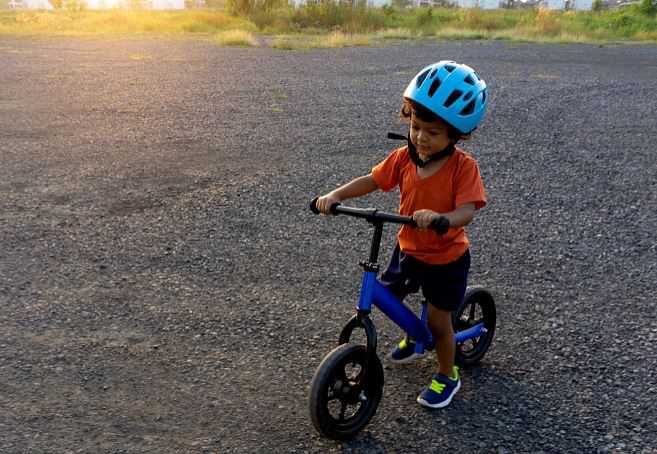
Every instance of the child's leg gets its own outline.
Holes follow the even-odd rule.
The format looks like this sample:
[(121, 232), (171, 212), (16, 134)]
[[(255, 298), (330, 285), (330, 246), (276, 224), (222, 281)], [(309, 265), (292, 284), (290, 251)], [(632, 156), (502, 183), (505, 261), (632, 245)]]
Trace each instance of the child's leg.
[(438, 364), (438, 368), (437, 372), (448, 377), (452, 377), (455, 355), (455, 342), (451, 316), (451, 312), (439, 309), (429, 303), (428, 324), (434, 338), (436, 355)]
[(470, 258), (467, 251), (462, 257), (454, 262), (443, 266), (437, 265), (428, 270), (422, 280), (422, 288), (425, 298), (429, 302), (428, 325), (434, 338), (436, 354), (438, 363), (438, 372), (432, 376), (430, 385), (422, 391), (417, 400), (421, 405), (431, 408), (443, 408), (449, 404), (461, 385), (458, 372), (454, 365), (456, 344), (452, 324), (452, 311), (456, 310), (463, 298), (466, 289)]
[(438, 363), (437, 372), (432, 377), (429, 386), (423, 390), (417, 398), (417, 402), (424, 406), (431, 408), (442, 408), (448, 405), (454, 396), (460, 388), (461, 384), (458, 372), (454, 366), (455, 350), (455, 342), (451, 319), (451, 312), (439, 309), (430, 305), (429, 309), (428, 324), (433, 336), (435, 340), (435, 350)]

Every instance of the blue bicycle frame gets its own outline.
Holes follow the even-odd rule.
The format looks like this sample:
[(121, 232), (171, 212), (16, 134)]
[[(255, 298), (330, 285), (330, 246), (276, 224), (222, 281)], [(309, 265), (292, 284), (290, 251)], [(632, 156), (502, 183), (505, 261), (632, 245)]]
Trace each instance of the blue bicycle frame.
[[(422, 353), (426, 347), (433, 347), (433, 337), (427, 326), (427, 320), (428, 312), (426, 304), (422, 304), (422, 310), (420, 319), (402, 302), (397, 299), (394, 295), (377, 280), (377, 273), (373, 271), (365, 271), (363, 278), (357, 311), (362, 314), (370, 313), (373, 304), (377, 307), (411, 337), (416, 341), (416, 353)], [(461, 343), (469, 339), (482, 336), (485, 323), (482, 322), (466, 330), (455, 333), (456, 343)]]
[[(434, 342), (431, 332), (427, 325), (428, 311), (426, 303), (422, 305), (422, 310), (420, 318), (377, 280), (379, 267), (377, 263), (384, 222), (415, 225), (411, 217), (382, 212), (375, 209), (365, 209), (350, 207), (344, 207), (337, 204), (330, 208), (333, 214), (347, 214), (352, 216), (364, 218), (375, 226), (371, 247), (369, 261), (361, 263), (365, 271), (363, 275), (359, 301), (357, 307), (357, 313), (345, 326), (340, 335), (340, 344), (348, 342), (354, 328), (361, 327), (366, 331), (368, 352), (375, 354), (377, 339), (375, 328), (369, 317), (372, 305), (377, 307), (388, 317), (416, 341), (416, 353), (422, 353), (426, 347), (432, 347)], [(462, 343), (469, 339), (478, 337), (485, 333), (484, 323), (481, 322), (465, 330), (455, 333), (455, 343)], [(316, 198), (311, 204), (311, 209), (318, 214), (315, 206)]]

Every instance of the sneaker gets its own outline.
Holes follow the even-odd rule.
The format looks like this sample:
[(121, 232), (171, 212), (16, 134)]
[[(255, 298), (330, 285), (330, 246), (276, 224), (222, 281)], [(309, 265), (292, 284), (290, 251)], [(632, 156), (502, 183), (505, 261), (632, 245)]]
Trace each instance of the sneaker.
[(388, 355), (387, 357), (392, 363), (399, 364), (403, 364), (408, 363), (420, 358), (424, 357), (425, 353), (416, 353), (415, 350), (416, 344), (414, 341), (407, 338), (403, 338), (400, 342)]
[(430, 386), (424, 389), (417, 399), (417, 402), (422, 405), (433, 409), (446, 407), (451, 401), (453, 397), (460, 388), (461, 384), (457, 366), (453, 367), (453, 375), (457, 379), (453, 379), (441, 374), (434, 374)]

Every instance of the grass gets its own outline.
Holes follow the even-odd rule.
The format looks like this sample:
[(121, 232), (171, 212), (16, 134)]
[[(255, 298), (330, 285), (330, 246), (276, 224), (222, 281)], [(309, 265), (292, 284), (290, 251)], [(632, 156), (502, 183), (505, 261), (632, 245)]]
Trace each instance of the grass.
[(105, 11), (60, 11), (47, 12), (41, 11), (0, 11), (0, 34), (21, 35), (77, 36), (137, 35), (144, 34), (172, 34), (176, 35), (199, 34), (212, 34), (222, 31), (233, 30), (256, 31), (255, 25), (246, 19), (234, 17), (220, 11), (162, 11), (120, 10), (116, 9)]
[(400, 28), (391, 28), (378, 31), (375, 35), (376, 38), (386, 40), (404, 40), (413, 39), (417, 37), (409, 28)]
[(260, 10), (241, 16), (234, 16), (222, 10), (150, 11), (110, 10), (106, 11), (58, 10), (53, 12), (33, 11), (0, 11), (0, 35), (94, 36), (160, 34), (186, 36), (210, 36), (222, 45), (239, 46), (258, 45), (253, 33), (273, 36), (271, 47), (281, 49), (336, 48), (354, 46), (366, 46), (387, 40), (406, 40), (420, 38), (457, 39), (495, 39), (538, 42), (607, 42), (636, 41), (657, 43), (657, 16), (636, 6), (596, 12), (590, 11), (506, 10), (493, 10), (442, 8), (397, 9), (392, 7), (378, 8), (349, 8), (329, 3), (294, 9), (287, 7), (264, 12)]
[(308, 36), (304, 35), (297, 35), (291, 36), (289, 35), (277, 37), (271, 45), (271, 47), (284, 50), (304, 50), (318, 48), (340, 48), (360, 46), (371, 46), (372, 40), (369, 36), (361, 35), (346, 34), (342, 32), (333, 32), (328, 34)]
[(220, 32), (214, 37), (217, 43), (223, 46), (252, 47), (258, 47), (258, 41), (252, 33), (242, 30), (229, 30), (227, 31)]

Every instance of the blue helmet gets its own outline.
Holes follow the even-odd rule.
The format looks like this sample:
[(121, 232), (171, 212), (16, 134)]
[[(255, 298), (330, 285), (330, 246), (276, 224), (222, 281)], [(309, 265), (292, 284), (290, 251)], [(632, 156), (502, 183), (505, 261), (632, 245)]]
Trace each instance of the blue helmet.
[(486, 84), (471, 67), (451, 61), (444, 60), (428, 66), (420, 71), (409, 84), (404, 93), (404, 97), (421, 105), (464, 134), (469, 134), (482, 122), (487, 104), (487, 93)]

